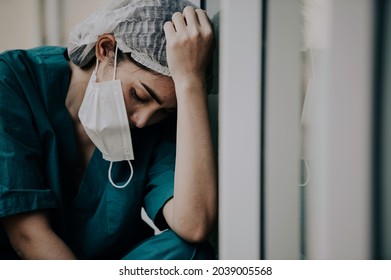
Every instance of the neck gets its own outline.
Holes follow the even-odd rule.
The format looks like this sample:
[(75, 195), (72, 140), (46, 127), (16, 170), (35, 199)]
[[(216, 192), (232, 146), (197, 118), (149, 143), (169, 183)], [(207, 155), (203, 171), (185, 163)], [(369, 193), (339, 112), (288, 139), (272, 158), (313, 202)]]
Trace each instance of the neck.
[(84, 70), (80, 68), (71, 62), (69, 62), (70, 67), (71, 71), (71, 78), (69, 87), (66, 99), (65, 104), (73, 120), (77, 120), (79, 123), (78, 116), (78, 112), (80, 108), (86, 89), (94, 67), (89, 68), (91, 69)]
[(71, 70), (71, 79), (67, 95), (65, 102), (66, 107), (73, 121), (77, 144), (79, 152), (79, 157), (78, 166), (82, 171), (86, 167), (92, 155), (95, 146), (94, 145), (86, 133), (79, 119), (78, 114), (81, 104), (83, 100), (86, 89), (94, 67), (87, 70), (83, 70), (78, 67), (71, 62), (69, 62)]

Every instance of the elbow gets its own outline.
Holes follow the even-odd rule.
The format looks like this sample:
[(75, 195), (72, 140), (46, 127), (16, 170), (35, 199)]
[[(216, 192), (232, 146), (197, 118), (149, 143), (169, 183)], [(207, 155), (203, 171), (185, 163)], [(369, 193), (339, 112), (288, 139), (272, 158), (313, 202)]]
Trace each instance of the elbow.
[(197, 231), (199, 232), (186, 232), (183, 230), (181, 231), (176, 231), (177, 234), (184, 240), (190, 243), (202, 243), (207, 241), (209, 236), (209, 234), (205, 232)]
[(193, 243), (202, 243), (207, 241), (211, 234), (213, 230), (214, 226), (214, 222), (208, 222), (202, 221), (204, 222), (198, 223), (193, 221), (193, 222), (182, 224), (173, 229), (181, 238), (188, 242)]
[[(167, 223), (172, 230), (180, 237), (184, 240), (191, 243), (202, 243), (208, 240), (211, 234), (215, 228), (217, 217), (217, 207), (215, 203), (211, 203), (206, 207), (201, 207), (191, 208), (190, 211), (184, 211), (174, 210), (173, 203), (169, 204), (170, 202), (166, 205), (164, 213)], [(183, 209), (187, 210), (186, 208)]]
[(191, 243), (202, 243), (207, 241), (210, 235), (209, 231), (208, 230), (200, 229), (196, 229), (198, 230), (190, 231), (182, 238), (185, 240)]

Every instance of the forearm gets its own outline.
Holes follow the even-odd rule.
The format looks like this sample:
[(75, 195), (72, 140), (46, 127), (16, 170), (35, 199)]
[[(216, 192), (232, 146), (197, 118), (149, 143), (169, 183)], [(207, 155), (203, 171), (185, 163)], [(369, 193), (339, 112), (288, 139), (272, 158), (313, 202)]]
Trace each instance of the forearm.
[(13, 244), (13, 246), (18, 255), (23, 259), (46, 260), (69, 260), (76, 259), (76, 257), (70, 249), (64, 243), (57, 235), (52, 232), (48, 232), (38, 236), (22, 237), (18, 242)]
[(213, 147), (207, 108), (207, 97), (205, 87), (205, 83), (201, 80), (193, 80), (193, 81), (175, 84), (178, 98), (177, 146), (176, 167), (174, 191), (174, 198), (172, 202), (171, 213), (173, 223), (169, 225), (180, 235), (187, 239), (194, 239), (195, 241), (204, 239), (215, 223), (217, 208), (217, 190), (216, 165), (214, 157)]
[(215, 223), (217, 208), (217, 184), (216, 171), (207, 106), (207, 99), (205, 77), (206, 70), (211, 54), (214, 39), (212, 27), (208, 18), (204, 11), (190, 7), (186, 7), (182, 14), (178, 13), (174, 14), (171, 22), (166, 22), (164, 28), (167, 41), (167, 61), (175, 86), (178, 112), (177, 129), (177, 149), (174, 191), (174, 197), (162, 209), (167, 222), (174, 231), (183, 238), (189, 241), (201, 241), (205, 239)]
[(48, 259), (52, 260), (59, 259), (63, 260), (68, 259), (77, 259), (73, 253), (68, 247), (55, 233), (50, 227), (47, 216), (44, 212), (33, 212), (27, 213), (19, 214), (5, 218), (2, 221), (7, 233), (12, 246), (18, 255), (23, 259)]

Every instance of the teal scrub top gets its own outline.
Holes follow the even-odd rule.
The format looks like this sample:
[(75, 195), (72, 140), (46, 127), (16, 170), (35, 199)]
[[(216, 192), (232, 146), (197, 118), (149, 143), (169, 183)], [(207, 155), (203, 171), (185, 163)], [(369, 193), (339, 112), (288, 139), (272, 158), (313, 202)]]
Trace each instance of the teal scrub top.
[[(99, 150), (95, 149), (79, 186), (76, 182), (77, 148), (73, 124), (65, 103), (70, 80), (70, 68), (64, 54), (65, 49), (60, 47), (40, 47), (35, 49), (9, 51), (0, 55), (0, 217), (41, 209), (49, 209), (53, 228), (75, 253), (80, 259), (115, 259), (123, 257), (137, 243), (154, 234), (141, 218), (140, 211), (143, 206), (150, 218), (154, 220), (164, 205), (173, 195), (173, 189), (175, 162), (175, 118), (170, 118), (159, 124), (141, 129), (131, 129), (135, 160), (131, 162), (135, 171), (132, 180), (125, 188), (119, 189), (112, 186), (108, 179), (109, 162), (104, 160)], [(118, 185), (126, 182), (130, 173), (128, 162), (120, 162), (113, 165), (112, 178)], [(4, 230), (0, 225), (0, 252), (10, 245)]]

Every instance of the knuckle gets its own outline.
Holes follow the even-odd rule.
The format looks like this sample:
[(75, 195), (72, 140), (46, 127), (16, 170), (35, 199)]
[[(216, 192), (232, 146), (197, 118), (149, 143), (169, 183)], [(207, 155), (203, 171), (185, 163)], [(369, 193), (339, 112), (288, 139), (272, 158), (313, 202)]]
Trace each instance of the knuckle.
[(170, 48), (175, 49), (179, 48), (183, 45), (182, 40), (183, 39), (179, 38), (177, 36), (173, 38), (172, 39), (167, 41), (167, 46)]
[(194, 9), (192, 6), (186, 6), (183, 11), (185, 13), (191, 12), (195, 10)]
[(203, 28), (202, 31), (203, 36), (207, 39), (212, 38), (214, 37), (214, 33), (212, 28), (208, 26), (207, 28)]
[(172, 16), (172, 20), (178, 19), (178, 18), (182, 17), (182, 14), (179, 12), (175, 12)]
[(200, 33), (199, 30), (195, 29), (191, 31), (188, 37), (189, 40), (193, 41), (197, 41), (201, 39), (202, 37), (201, 31)]
[(191, 37), (187, 34), (186, 34), (182, 36), (178, 39), (178, 45), (180, 46), (184, 46), (188, 45), (191, 41)]
[(203, 9), (199, 9), (199, 8), (194, 11), (197, 13), (203, 13), (204, 15), (205, 11)]
[(169, 28), (172, 23), (169, 21), (168, 21), (164, 23), (163, 28), (164, 29), (165, 29)]
[(204, 36), (208, 39), (212, 39), (214, 38), (214, 34), (212, 30), (210, 29), (209, 29), (205, 31)]
[(166, 46), (170, 48), (174, 47), (175, 43), (176, 44), (174, 39), (172, 38), (167, 38), (166, 41)]

